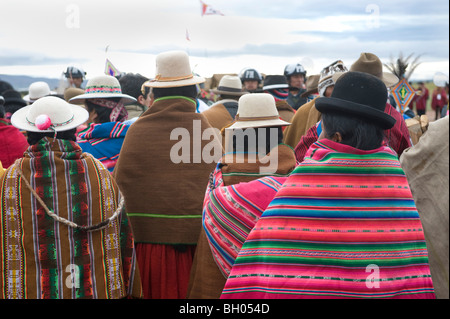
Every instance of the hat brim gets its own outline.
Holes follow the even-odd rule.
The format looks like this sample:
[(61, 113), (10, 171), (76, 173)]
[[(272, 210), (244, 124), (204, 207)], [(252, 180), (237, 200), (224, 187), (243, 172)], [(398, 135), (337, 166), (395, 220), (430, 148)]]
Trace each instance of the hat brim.
[[(388, 88), (392, 87), (398, 83), (399, 81), (398, 77), (395, 75), (391, 73), (385, 72), (382, 73), (383, 77), (381, 78), (378, 77), (386, 86)], [(348, 72), (337, 72), (339, 73), (335, 73), (332, 77), (334, 83), (342, 76)]]
[(274, 85), (269, 85), (263, 86), (263, 90), (267, 90), (280, 89), (289, 89), (289, 85), (287, 84), (272, 84)]
[(183, 80), (173, 81), (158, 81), (154, 80), (146, 81), (143, 86), (154, 88), (163, 88), (180, 87), (194, 85), (206, 82), (205, 78), (197, 76), (193, 76), (192, 78)]
[(238, 92), (228, 91), (216, 90), (214, 89), (210, 91), (214, 93), (214, 94), (218, 94), (234, 96), (241, 96), (245, 94), (249, 94), (249, 92), (244, 92), (246, 91)]
[(8, 106), (10, 104), (17, 104), (25, 106), (27, 105), (27, 101), (24, 100), (19, 98), (7, 98), (9, 99), (5, 99), (5, 104), (3, 105)]
[(303, 92), (300, 96), (300, 97), (305, 98), (312, 94), (314, 94), (318, 93), (318, 89), (316, 88), (314, 89)]
[(388, 88), (395, 86), (400, 80), (399, 79), (397, 76), (391, 73), (385, 72), (383, 72), (383, 78), (381, 79)]
[[(53, 130), (40, 130), (36, 128), (36, 126), (29, 124), (26, 118), (28, 112), (32, 105), (28, 105), (18, 110), (12, 115), (11, 120), (11, 124), (17, 128), (21, 130), (32, 132), (53, 132)], [(81, 106), (70, 104), (74, 117), (73, 121), (65, 125), (55, 127), (56, 132), (71, 130), (85, 123), (89, 119), (89, 114), (87, 110)]]
[(126, 94), (122, 94), (102, 93), (88, 93), (86, 94), (78, 95), (70, 99), (69, 102), (78, 101), (83, 101), (89, 99), (100, 99), (117, 98), (121, 98), (121, 101), (126, 104), (127, 103), (132, 103), (137, 101), (135, 98)]
[(369, 122), (377, 125), (386, 130), (391, 128), (395, 125), (396, 121), (393, 117), (389, 115), (382, 111), (378, 110), (366, 105), (344, 100), (338, 98), (330, 97), (320, 97), (315, 100), (315, 106), (319, 112), (324, 113), (342, 113), (350, 115), (359, 118), (364, 119)]
[(249, 121), (238, 121), (225, 129), (239, 129), (252, 128), (265, 127), (282, 126), (286, 126), (291, 125), (291, 123), (284, 121), (280, 119), (272, 119), (274, 120), (269, 120)]
[[(24, 96), (23, 99), (25, 101), (28, 103), (37, 101), (40, 98), (35, 99), (31, 99), (30, 96), (30, 94), (28, 94)], [(56, 92), (55, 91), (51, 91), (48, 95), (42, 96), (43, 97), (56, 95)]]

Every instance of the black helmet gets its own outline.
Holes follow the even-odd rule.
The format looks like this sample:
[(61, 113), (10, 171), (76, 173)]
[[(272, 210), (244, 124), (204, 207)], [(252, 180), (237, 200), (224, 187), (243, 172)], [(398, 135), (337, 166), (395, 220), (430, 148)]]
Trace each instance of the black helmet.
[(301, 74), (305, 76), (306, 78), (306, 73), (307, 73), (303, 66), (299, 63), (297, 63), (287, 64), (284, 70), (284, 75), (287, 77), (289, 77), (296, 74)]
[(78, 68), (71, 66), (69, 66), (64, 74), (66, 78), (84, 78), (86, 74), (87, 73)]
[(260, 73), (256, 70), (251, 68), (247, 68), (249, 69), (245, 69), (242, 71), (240, 76), (241, 82), (248, 81), (258, 81), (258, 85), (262, 80), (262, 77)]

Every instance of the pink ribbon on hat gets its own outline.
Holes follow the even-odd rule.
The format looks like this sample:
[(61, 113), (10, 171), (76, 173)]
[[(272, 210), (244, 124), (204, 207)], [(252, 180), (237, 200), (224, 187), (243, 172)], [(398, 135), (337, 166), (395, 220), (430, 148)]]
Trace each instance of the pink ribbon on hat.
[(124, 106), (125, 105), (121, 102), (116, 102), (106, 99), (90, 99), (90, 102), (99, 106), (104, 107), (111, 109), (112, 109), (110, 116), (110, 120), (113, 122), (117, 121), (118, 117), (122, 114), (122, 121), (126, 120), (128, 117), (128, 112)]

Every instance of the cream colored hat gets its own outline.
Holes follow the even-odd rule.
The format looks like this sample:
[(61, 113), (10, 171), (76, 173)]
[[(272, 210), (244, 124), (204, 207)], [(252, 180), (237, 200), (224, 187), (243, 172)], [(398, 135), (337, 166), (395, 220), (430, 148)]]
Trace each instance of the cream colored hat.
[(250, 93), (242, 96), (239, 100), (238, 111), (236, 116), (235, 123), (228, 127), (227, 129), (236, 129), (278, 126), (284, 126), (291, 125), (291, 123), (281, 120), (277, 110), (274, 97), (270, 94), (266, 93)]
[(213, 93), (218, 94), (231, 95), (235, 96), (239, 96), (249, 93), (247, 92), (243, 92), (242, 89), (242, 84), (240, 79), (238, 76), (224, 75), (221, 79), (217, 88), (217, 89), (212, 90)]
[(69, 100), (71, 102), (88, 99), (98, 99), (115, 98), (119, 97), (122, 98), (121, 102), (125, 103), (123, 104), (136, 102), (135, 98), (129, 95), (122, 93), (121, 87), (119, 81), (115, 77), (108, 75), (102, 75), (91, 78), (87, 83), (84, 94), (73, 97)]
[(205, 82), (204, 77), (194, 76), (194, 75), (191, 69), (189, 61), (189, 57), (185, 51), (167, 51), (157, 55), (156, 60), (156, 73), (155, 78), (144, 83), (144, 86), (150, 87), (161, 88), (179, 87), (193, 85)]
[(28, 94), (23, 97), (24, 100), (28, 102), (33, 102), (45, 96), (51, 95), (57, 93), (55, 92), (50, 90), (49, 84), (43, 81), (39, 81), (32, 83), (29, 87)]
[(81, 106), (69, 104), (64, 100), (58, 97), (52, 96), (48, 96), (39, 99), (31, 105), (21, 108), (12, 115), (11, 120), (12, 125), (19, 129), (34, 132), (42, 132), (65, 131), (75, 128), (84, 123), (88, 120), (89, 114), (87, 110)]

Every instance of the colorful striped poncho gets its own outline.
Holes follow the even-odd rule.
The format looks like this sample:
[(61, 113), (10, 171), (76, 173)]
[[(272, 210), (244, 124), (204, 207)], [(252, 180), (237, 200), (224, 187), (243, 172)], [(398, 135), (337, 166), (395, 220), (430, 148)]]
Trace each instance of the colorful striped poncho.
[(222, 294), (221, 298), (401, 298), (435, 298), (428, 260), (428, 255), (422, 225), (404, 173), (397, 158), (397, 154), (386, 146), (372, 151), (363, 151), (327, 140), (320, 140), (312, 145), (303, 163), (294, 170), (250, 233), (235, 262)]
[(79, 144), (83, 151), (91, 154), (96, 158), (101, 161), (104, 166), (111, 172), (113, 171), (118, 159), (124, 139), (130, 125), (130, 123), (116, 122), (106, 122), (108, 123), (93, 124), (78, 134), (77, 143)]
[(97, 160), (90, 155), (83, 152), (75, 142), (44, 138), (27, 150), (24, 157), (8, 168), (0, 179), (0, 200), (1, 206), (0, 233), (0, 299), (117, 299), (129, 296), (138, 298), (142, 297), (141, 283), (135, 255), (134, 241), (130, 224), (126, 214), (121, 213), (104, 228), (91, 231), (75, 228), (52, 218), (27, 186), (27, 182), (49, 209), (58, 216), (81, 226), (95, 225), (112, 217), (118, 208), (121, 197), (118, 187), (108, 170)]
[[(191, 273), (188, 294), (188, 299), (215, 299), (219, 298), (232, 265), (245, 239), (268, 204), (289, 174), (295, 168), (296, 160), (291, 147), (281, 144), (271, 150), (270, 155), (277, 160), (277, 169), (274, 173), (264, 172), (261, 168), (267, 166), (266, 162), (267, 156), (260, 161), (242, 154), (226, 154), (217, 165), (215, 170), (211, 175), (204, 202), (204, 216), (208, 222), (207, 226), (201, 230), (198, 241)], [(243, 213), (245, 205), (234, 205), (239, 202), (246, 203), (255, 203), (244, 211), (252, 210), (255, 218), (241, 219), (244, 224), (240, 228), (242, 232), (236, 241), (234, 229), (228, 228), (228, 224), (222, 222), (223, 217), (227, 218), (236, 214), (236, 210)], [(255, 188), (247, 189), (241, 193), (239, 183), (249, 182), (261, 178), (270, 176), (276, 178), (264, 180), (253, 184)], [(236, 249), (231, 250), (226, 241), (220, 239), (223, 237), (230, 237), (230, 241), (234, 241)], [(259, 193), (265, 193), (265, 189), (269, 189), (272, 197), (263, 197), (261, 202)], [(230, 199), (223, 197), (223, 194), (228, 194)], [(213, 245), (209, 243), (208, 237), (212, 239)], [(220, 268), (216, 265), (227, 265)], [(213, 257), (211, 246), (215, 252)], [(283, 176), (285, 179), (276, 179)]]
[[(208, 190), (205, 199), (203, 215), (203, 224), (210, 246), (213, 257), (217, 265), (224, 276), (228, 277), (237, 255), (248, 235), (287, 177), (265, 177), (250, 182), (233, 185), (214, 188)], [(215, 186), (223, 182), (215, 179), (212, 182)]]

